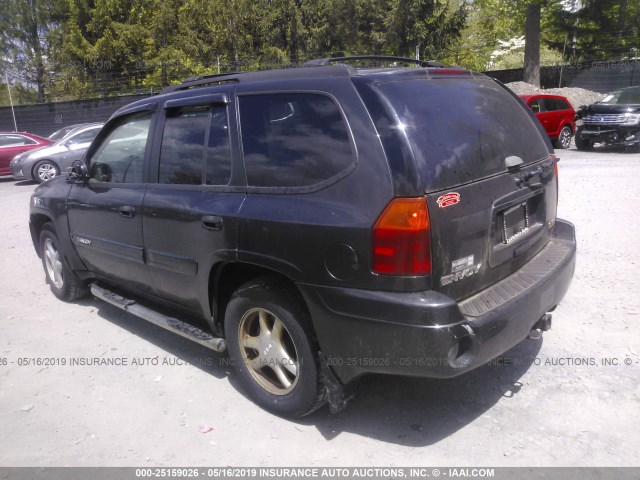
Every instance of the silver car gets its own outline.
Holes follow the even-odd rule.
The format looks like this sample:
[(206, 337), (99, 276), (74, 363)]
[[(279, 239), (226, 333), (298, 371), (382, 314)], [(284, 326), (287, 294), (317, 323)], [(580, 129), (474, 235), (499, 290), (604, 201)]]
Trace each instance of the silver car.
[(52, 145), (20, 154), (13, 158), (10, 165), (13, 178), (17, 180), (34, 180), (37, 184), (50, 179), (70, 170), (72, 163), (76, 160), (81, 160), (92, 142), (104, 124), (96, 123), (76, 127), (65, 136)]

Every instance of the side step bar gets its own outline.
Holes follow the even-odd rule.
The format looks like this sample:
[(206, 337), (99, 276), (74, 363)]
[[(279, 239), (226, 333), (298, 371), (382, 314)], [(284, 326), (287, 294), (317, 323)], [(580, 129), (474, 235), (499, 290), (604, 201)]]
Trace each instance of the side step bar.
[(172, 317), (167, 316), (142, 305), (133, 300), (125, 298), (113, 292), (94, 284), (91, 284), (91, 292), (94, 296), (147, 321), (181, 336), (213, 350), (217, 352), (224, 352), (226, 349), (226, 343), (224, 339), (214, 337), (209, 333), (199, 328)]

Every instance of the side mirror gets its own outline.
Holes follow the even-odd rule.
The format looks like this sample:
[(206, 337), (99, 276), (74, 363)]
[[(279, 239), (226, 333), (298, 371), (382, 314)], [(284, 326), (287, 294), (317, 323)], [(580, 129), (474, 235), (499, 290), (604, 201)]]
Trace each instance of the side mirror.
[(83, 183), (89, 180), (89, 171), (85, 163), (79, 160), (75, 160), (72, 165), (71, 170), (68, 176), (68, 181), (72, 183)]

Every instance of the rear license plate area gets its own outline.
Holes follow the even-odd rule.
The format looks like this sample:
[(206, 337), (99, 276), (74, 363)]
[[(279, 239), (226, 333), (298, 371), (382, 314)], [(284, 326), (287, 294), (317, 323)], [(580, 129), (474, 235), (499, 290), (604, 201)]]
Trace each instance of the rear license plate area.
[(530, 226), (529, 210), (527, 202), (523, 202), (499, 213), (498, 220), (502, 235), (502, 243), (506, 245), (509, 244), (524, 234), (529, 230)]

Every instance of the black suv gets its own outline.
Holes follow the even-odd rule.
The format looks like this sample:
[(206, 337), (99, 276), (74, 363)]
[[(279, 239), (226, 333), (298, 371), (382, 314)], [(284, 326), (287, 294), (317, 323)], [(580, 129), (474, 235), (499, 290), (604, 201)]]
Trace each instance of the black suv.
[(640, 86), (618, 90), (610, 93), (600, 102), (594, 104), (581, 106), (576, 113), (576, 122), (577, 128), (575, 138), (576, 147), (580, 150), (591, 150), (595, 143), (603, 143), (607, 145), (619, 145), (631, 150), (640, 150)]
[[(354, 68), (350, 58), (315, 61), (301, 68), (192, 78), (153, 97), (127, 105), (113, 115), (68, 179), (56, 179), (37, 187), (31, 200), (30, 230), (53, 293), (62, 300), (73, 300), (89, 292), (130, 312), (221, 352), (226, 349), (252, 399), (265, 408), (290, 416), (303, 416), (328, 401), (334, 410), (342, 408), (355, 380), (367, 372), (432, 377), (453, 377), (480, 366), (526, 338), (532, 330), (548, 330), (552, 311), (565, 295), (573, 275), (576, 246), (573, 225), (555, 217), (558, 197), (557, 160), (547, 137), (530, 110), (503, 85), (483, 75), (420, 61), (418, 67)], [(183, 319), (194, 313), (207, 322), (210, 332), (166, 314), (174, 310)]]

